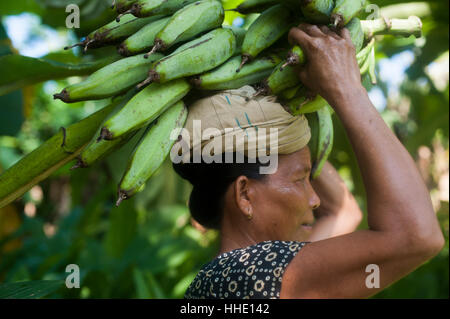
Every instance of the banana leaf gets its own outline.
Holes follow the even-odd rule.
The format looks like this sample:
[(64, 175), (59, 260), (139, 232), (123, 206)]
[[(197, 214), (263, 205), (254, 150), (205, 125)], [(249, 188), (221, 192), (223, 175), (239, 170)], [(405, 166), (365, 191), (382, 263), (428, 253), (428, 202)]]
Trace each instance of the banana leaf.
[(0, 57), (0, 68), (1, 72), (0, 83), (0, 96), (4, 95), (17, 89), (44, 81), (63, 78), (71, 76), (79, 76), (88, 75), (102, 67), (115, 61), (121, 58), (118, 54), (109, 56), (99, 60), (88, 62), (82, 59), (75, 61), (73, 57), (66, 57), (71, 63), (66, 63), (49, 58), (33, 58), (20, 55), (12, 54)]
[(11, 283), (0, 284), (0, 299), (36, 299), (44, 297), (54, 292), (63, 287), (64, 281), (60, 280), (37, 280), (35, 281), (31, 281)]

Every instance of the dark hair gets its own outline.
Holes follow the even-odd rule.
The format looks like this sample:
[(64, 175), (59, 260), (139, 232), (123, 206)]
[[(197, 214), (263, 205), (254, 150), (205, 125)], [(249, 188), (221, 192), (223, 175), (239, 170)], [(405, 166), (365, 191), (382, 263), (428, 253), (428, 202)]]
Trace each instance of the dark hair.
[[(234, 159), (232, 163), (224, 163), (225, 154), (222, 154), (222, 163), (204, 163), (206, 162), (197, 163), (173, 164), (176, 173), (191, 183), (193, 187), (189, 200), (189, 209), (194, 219), (207, 228), (219, 229), (220, 227), (224, 206), (224, 197), (229, 185), (233, 182), (240, 176), (245, 176), (252, 179), (262, 180), (268, 175), (264, 174), (260, 174), (260, 168), (269, 164), (262, 164), (257, 158), (256, 163), (250, 163), (248, 158), (244, 156), (244, 163), (235, 163)], [(233, 160), (235, 157), (236, 153), (233, 153)]]

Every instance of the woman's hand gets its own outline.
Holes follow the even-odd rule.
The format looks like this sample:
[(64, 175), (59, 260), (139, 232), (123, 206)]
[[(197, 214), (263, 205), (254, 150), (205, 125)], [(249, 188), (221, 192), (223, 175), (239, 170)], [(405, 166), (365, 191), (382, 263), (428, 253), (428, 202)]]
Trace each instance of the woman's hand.
[(355, 231), (362, 219), (363, 215), (355, 199), (334, 167), (328, 162), (326, 162), (319, 177), (310, 183), (321, 200), (321, 206), (314, 211), (314, 215), (316, 219), (315, 223), (313, 227), (313, 231), (309, 239), (311, 241), (316, 241), (345, 234)]
[(302, 82), (312, 93), (321, 95), (325, 99), (331, 104), (354, 88), (362, 87), (360, 73), (355, 53), (355, 49), (351, 39), (349, 31), (345, 28), (341, 29), (337, 33), (325, 26), (320, 26), (306, 24), (302, 23), (297, 27), (291, 29), (288, 36), (289, 42), (293, 45), (298, 45), (303, 49), (307, 64), (297, 67), (298, 75)]

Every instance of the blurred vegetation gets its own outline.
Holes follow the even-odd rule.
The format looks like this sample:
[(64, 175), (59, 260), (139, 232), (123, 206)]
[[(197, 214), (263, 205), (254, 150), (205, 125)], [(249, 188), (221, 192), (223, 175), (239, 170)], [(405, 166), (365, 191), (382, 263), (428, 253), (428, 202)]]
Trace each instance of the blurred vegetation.
[[(0, 283), (30, 282), (39, 286), (41, 280), (48, 280), (48, 284), (34, 297), (73, 298), (180, 298), (202, 265), (215, 256), (218, 248), (218, 234), (211, 231), (203, 233), (191, 225), (186, 203), (191, 186), (176, 176), (169, 161), (164, 164), (142, 192), (119, 207), (115, 208), (116, 187), (126, 164), (127, 159), (137, 141), (138, 136), (131, 143), (92, 168), (70, 172), (68, 164), (34, 187), (20, 199), (0, 210)], [(446, 238), (446, 245), (439, 255), (409, 275), (378, 294), (375, 298), (448, 298), (449, 270), (448, 232), (449, 196), (448, 192), (449, 156), (449, 78), (448, 67), (449, 56), (448, 1), (439, 0), (422, 2), (379, 0), (374, 2), (381, 7), (404, 3), (423, 19), (425, 36), (420, 39), (396, 39), (385, 37), (377, 46), (377, 60), (393, 59), (406, 52), (412, 53), (413, 60), (399, 86), (395, 88), (381, 75), (376, 88), (386, 98), (386, 107), (380, 111), (385, 120), (415, 159), (430, 192), (435, 210)], [(43, 74), (31, 71), (27, 86), (0, 96), (0, 172), (8, 168), (61, 129), (85, 117), (107, 104), (107, 100), (66, 105), (52, 99), (52, 94), (77, 81), (85, 72), (66, 74), (60, 70), (50, 71), (44, 67), (49, 73), (48, 77), (34, 81), (34, 76)], [(31, 37), (38, 37), (44, 27), (55, 30), (67, 41), (48, 55), (60, 63), (89, 62), (95, 58), (61, 51), (63, 46), (111, 20), (114, 14), (108, 9), (111, 0), (16, 0), (0, 2), (0, 20), (27, 12), (37, 16), (40, 24), (32, 30)], [(336, 129), (335, 147), (330, 159), (355, 195), (362, 209), (366, 211), (364, 188), (356, 160), (344, 130), (338, 119), (334, 117)], [(67, 289), (54, 284), (66, 278), (65, 267), (70, 264), (77, 264), (81, 271), (81, 289)], [(79, 3), (82, 11), (81, 29), (67, 30), (64, 26), (66, 14), (64, 10), (67, 3)], [(0, 57), (19, 53), (8, 37), (4, 25), (0, 24)], [(393, 7), (381, 10), (383, 14), (401, 17), (405, 10)], [(243, 0), (225, 0), (225, 8), (233, 8)], [(239, 14), (228, 11), (226, 20), (230, 24)], [(242, 17), (247, 25), (255, 17)], [(360, 228), (366, 228), (368, 223), (364, 220)], [(100, 50), (98, 54), (104, 57), (109, 55)], [(8, 30), (10, 37), (16, 30)], [(0, 64), (3, 73), (5, 64)], [(76, 77), (62, 78), (69, 75)]]

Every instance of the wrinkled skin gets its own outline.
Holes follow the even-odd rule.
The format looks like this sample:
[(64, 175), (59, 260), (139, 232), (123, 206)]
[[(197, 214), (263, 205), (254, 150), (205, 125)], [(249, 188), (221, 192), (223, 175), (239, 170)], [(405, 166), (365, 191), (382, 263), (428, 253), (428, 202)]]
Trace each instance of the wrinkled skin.
[[(278, 168), (274, 174), (267, 175), (263, 180), (257, 180), (249, 179), (244, 176), (239, 177), (229, 188), (225, 196), (224, 219), (222, 225), (222, 241), (224, 245), (222, 251), (246, 246), (266, 240), (289, 240), (306, 241), (311, 234), (314, 221), (313, 209), (319, 207), (320, 201), (310, 182), (310, 175), (311, 165), (309, 148), (307, 147), (288, 155), (279, 155)], [(247, 218), (251, 215), (251, 221)]]

